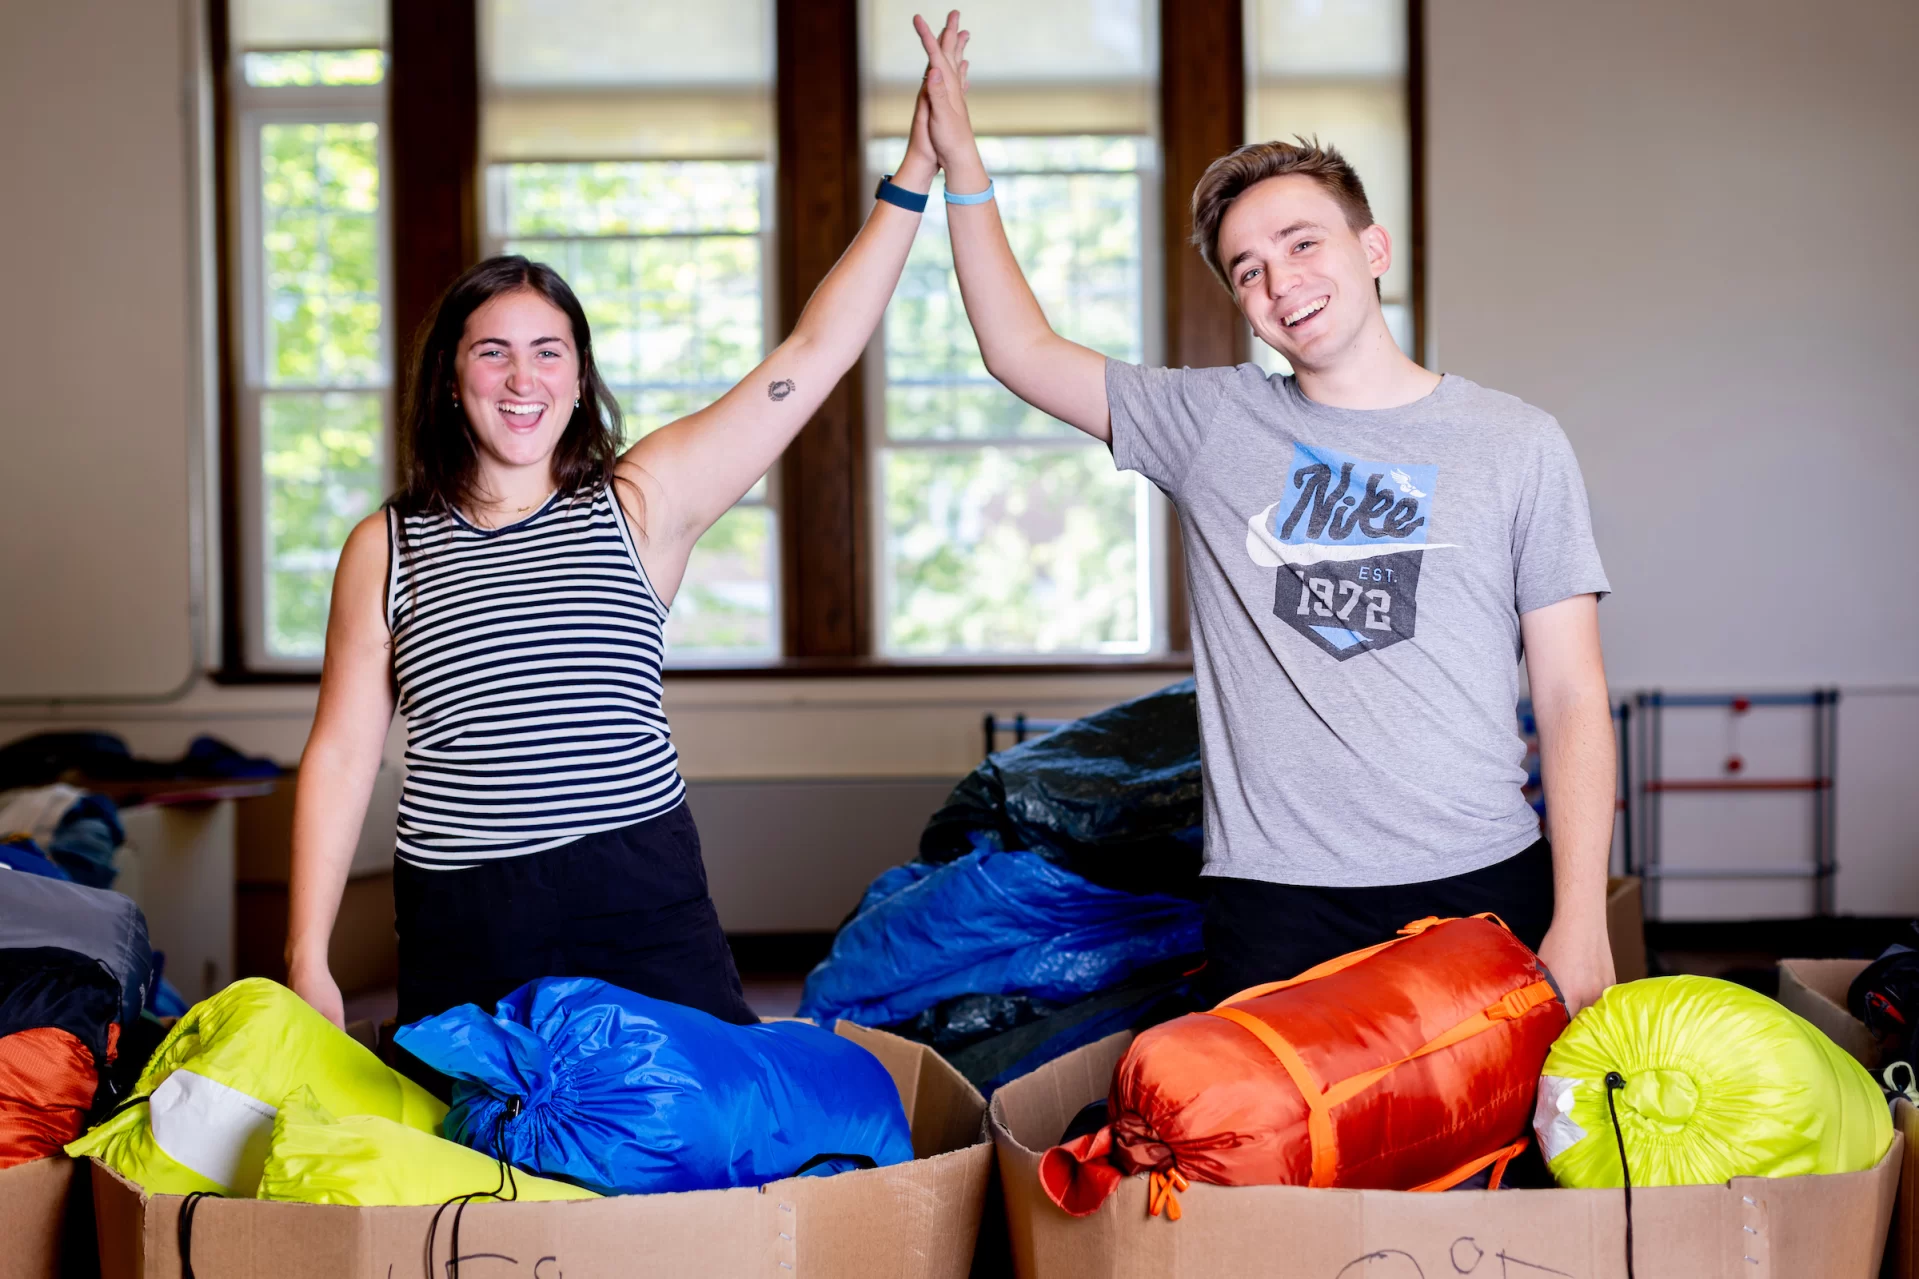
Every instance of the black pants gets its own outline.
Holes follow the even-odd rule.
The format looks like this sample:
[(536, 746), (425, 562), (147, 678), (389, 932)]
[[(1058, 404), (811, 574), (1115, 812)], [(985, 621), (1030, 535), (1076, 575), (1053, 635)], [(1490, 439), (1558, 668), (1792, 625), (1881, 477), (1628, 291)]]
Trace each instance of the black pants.
[(1489, 912), (1497, 914), (1521, 941), (1536, 951), (1552, 921), (1554, 894), (1551, 847), (1543, 837), (1520, 853), (1494, 865), (1449, 878), (1413, 884), (1351, 888), (1294, 886), (1223, 877), (1203, 879), (1209, 893), (1203, 927), (1208, 962), (1201, 976), (1201, 996), (1209, 1007), (1241, 990), (1267, 982), (1285, 980), (1337, 956), (1391, 939), (1404, 924), (1428, 916), (1457, 917)]
[(666, 813), (622, 829), (590, 836), (559, 848), (459, 870), (424, 870), (400, 860), (394, 870), (400, 970), (398, 1023), (404, 1025), (470, 1001), (491, 1012), (497, 1000), (537, 977), (595, 977), (632, 991), (705, 1011), (734, 1024), (755, 1023), (708, 891), (697, 829), (685, 803)]

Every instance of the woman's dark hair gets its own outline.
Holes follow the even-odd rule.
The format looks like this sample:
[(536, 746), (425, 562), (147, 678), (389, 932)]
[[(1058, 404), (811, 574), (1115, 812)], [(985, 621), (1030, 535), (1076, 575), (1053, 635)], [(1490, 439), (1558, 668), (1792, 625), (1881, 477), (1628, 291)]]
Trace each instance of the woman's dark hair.
[(518, 290), (536, 294), (568, 316), (580, 366), (580, 407), (574, 410), (552, 456), (552, 477), (561, 495), (577, 493), (610, 480), (623, 438), (621, 408), (601, 377), (594, 360), (588, 321), (574, 292), (553, 268), (517, 255), (491, 257), (468, 269), (446, 289), (417, 333), (403, 402), (401, 435), (404, 484), (391, 501), (401, 516), (468, 510), (477, 496), (478, 462), (475, 443), (464, 410), (457, 403), (456, 356), (469, 316), (492, 299)]

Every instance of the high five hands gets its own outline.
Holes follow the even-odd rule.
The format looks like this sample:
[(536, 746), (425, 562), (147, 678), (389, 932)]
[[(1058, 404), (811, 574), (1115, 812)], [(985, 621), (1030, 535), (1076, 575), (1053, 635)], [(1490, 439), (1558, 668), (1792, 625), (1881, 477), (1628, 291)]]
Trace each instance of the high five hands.
[(949, 75), (960, 85), (959, 108), (963, 119), (964, 107), (963, 92), (966, 64), (963, 54), (970, 34), (958, 28), (958, 13), (957, 9), (949, 14), (945, 27), (936, 36), (922, 18), (915, 15), (915, 25), (928, 51), (928, 67), (917, 95), (907, 151), (908, 159), (929, 161), (937, 167), (940, 158), (938, 137), (933, 132), (935, 120), (944, 112), (950, 115), (950, 108), (933, 103), (935, 86), (947, 84)]
[(960, 12), (952, 10), (937, 36), (925, 19), (915, 14), (914, 25), (928, 56), (928, 68), (916, 106), (915, 129), (919, 128), (922, 110), (930, 113), (930, 142), (948, 178), (949, 189), (970, 193), (985, 186), (986, 174), (979, 158), (966, 103), (969, 64), (964, 56), (970, 33), (959, 28)]

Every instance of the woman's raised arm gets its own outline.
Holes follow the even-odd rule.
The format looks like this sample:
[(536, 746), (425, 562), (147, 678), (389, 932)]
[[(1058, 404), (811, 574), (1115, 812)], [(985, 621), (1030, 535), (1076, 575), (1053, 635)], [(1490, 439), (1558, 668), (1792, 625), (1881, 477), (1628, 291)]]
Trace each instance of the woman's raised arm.
[[(859, 233), (808, 301), (792, 333), (745, 378), (713, 404), (648, 434), (622, 456), (617, 473), (640, 491), (641, 503), (628, 501), (648, 573), (661, 593), (671, 599), (695, 541), (765, 474), (866, 347), (895, 288), (920, 223), (920, 214), (878, 201)], [(909, 192), (926, 193), (938, 168), (926, 124), (928, 107), (922, 86), (904, 159), (892, 181)], [(957, 61), (965, 42), (954, 22), (939, 37)]]

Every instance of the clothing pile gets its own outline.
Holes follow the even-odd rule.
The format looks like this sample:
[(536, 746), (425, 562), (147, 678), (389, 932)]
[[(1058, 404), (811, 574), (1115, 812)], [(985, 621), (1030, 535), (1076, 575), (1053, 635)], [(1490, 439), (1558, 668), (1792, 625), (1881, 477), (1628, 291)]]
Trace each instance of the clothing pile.
[(114, 862), (127, 837), (116, 805), (109, 797), (62, 783), (0, 791), (0, 846), (7, 865), (36, 874), (73, 881), (95, 888), (110, 888), (119, 874)]
[(135, 904), (119, 894), (75, 884), (54, 876), (0, 867), (0, 1169), (51, 1156), (80, 1134), (89, 1117), (112, 1110), (145, 1048), (151, 1049), (157, 1024), (142, 1020), (152, 974), (145, 919)]
[(1201, 910), (1196, 901), (1201, 852), (1200, 762), (1194, 683), (1187, 680), (991, 756), (958, 785), (922, 835), (919, 858), (876, 878), (806, 982), (798, 1015), (823, 1022), (842, 1017), (928, 1043), (988, 1095), (1001, 1084), (1083, 1044), (1127, 1027), (1180, 992), (1201, 951)]

